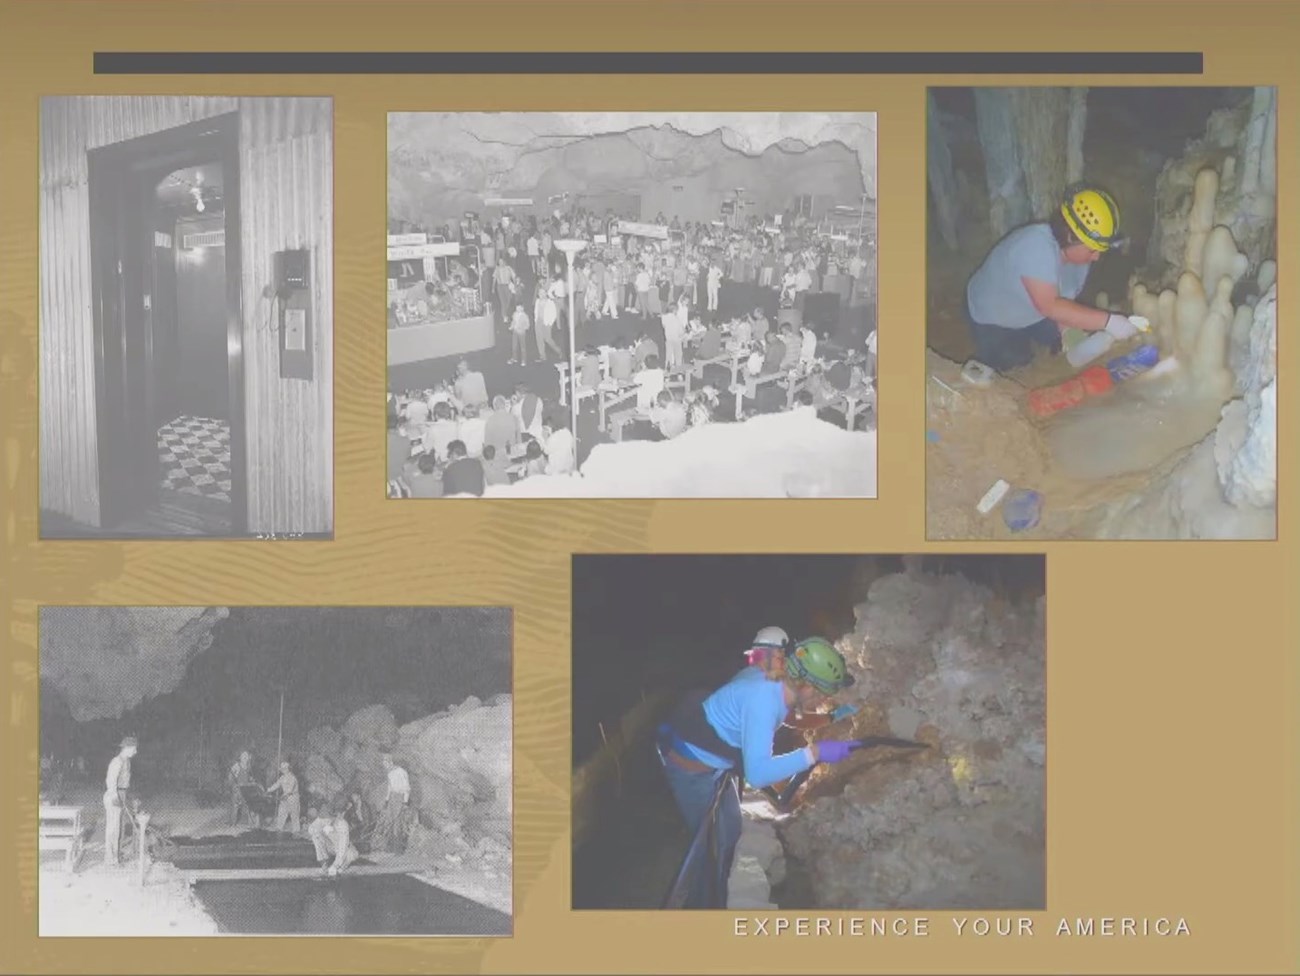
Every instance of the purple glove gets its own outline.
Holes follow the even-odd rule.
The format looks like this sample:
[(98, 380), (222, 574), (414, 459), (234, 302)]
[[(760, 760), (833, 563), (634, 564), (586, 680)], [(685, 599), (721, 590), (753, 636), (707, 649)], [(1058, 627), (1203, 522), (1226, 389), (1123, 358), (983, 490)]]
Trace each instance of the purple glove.
[(818, 762), (837, 763), (847, 759), (854, 749), (855, 743), (835, 740), (827, 740), (816, 743)]

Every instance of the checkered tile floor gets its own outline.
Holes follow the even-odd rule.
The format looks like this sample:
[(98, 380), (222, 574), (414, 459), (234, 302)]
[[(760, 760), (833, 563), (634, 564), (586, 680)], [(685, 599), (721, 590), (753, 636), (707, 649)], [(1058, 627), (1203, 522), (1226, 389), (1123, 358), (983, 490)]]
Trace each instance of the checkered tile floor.
[(230, 502), (231, 485), (229, 424), (225, 421), (187, 416), (181, 416), (162, 427), (158, 432), (160, 457), (165, 487), (182, 492)]

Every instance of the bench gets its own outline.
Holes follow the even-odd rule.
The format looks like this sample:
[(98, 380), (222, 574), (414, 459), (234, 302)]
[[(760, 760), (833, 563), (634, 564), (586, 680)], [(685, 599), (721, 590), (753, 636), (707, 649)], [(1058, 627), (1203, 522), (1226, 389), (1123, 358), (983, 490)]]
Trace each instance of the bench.
[(84, 829), (82, 819), (82, 808), (41, 804), (39, 808), (39, 852), (62, 852), (65, 856), (65, 868), (69, 873), (74, 871), (84, 849)]

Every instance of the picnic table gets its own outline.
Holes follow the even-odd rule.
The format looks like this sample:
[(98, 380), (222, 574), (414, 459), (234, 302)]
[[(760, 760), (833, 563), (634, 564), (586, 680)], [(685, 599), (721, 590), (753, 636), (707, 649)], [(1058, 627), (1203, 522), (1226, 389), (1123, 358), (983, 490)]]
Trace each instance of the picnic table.
[(42, 852), (55, 851), (64, 853), (65, 870), (73, 873), (84, 849), (85, 830), (82, 819), (82, 807), (67, 805), (40, 804), (38, 815), (38, 850)]

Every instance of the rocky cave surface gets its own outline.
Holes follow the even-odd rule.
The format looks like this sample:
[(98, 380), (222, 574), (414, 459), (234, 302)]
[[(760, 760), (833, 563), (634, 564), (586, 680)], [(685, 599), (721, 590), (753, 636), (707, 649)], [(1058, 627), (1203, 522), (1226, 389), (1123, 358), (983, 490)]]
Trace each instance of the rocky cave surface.
[(192, 659), (212, 646), (214, 627), (230, 615), (225, 607), (86, 607), (75, 613), (43, 612), (40, 620), (40, 645), (41, 680), (50, 682), (69, 704), (74, 719), (79, 722), (117, 718), (144, 701), (171, 692), (180, 684)]
[(394, 113), (389, 116), (389, 216), (432, 226), (469, 210), (482, 211), (484, 195), (534, 197), (541, 208), (552, 195), (574, 193), (590, 201), (604, 194), (651, 193), (643, 205), (651, 213), (671, 210), (671, 184), (680, 184), (688, 199), (719, 199), (744, 186), (747, 198), (765, 211), (787, 207), (792, 196), (802, 193), (829, 195), (844, 203), (858, 201), (864, 192), (873, 202), (876, 195), (876, 129), (874, 114), (806, 113)]
[(412, 802), (419, 810), (419, 825), (412, 829), (406, 854), (427, 864), (476, 858), (508, 880), (512, 806), (511, 695), (502, 693), (484, 702), (473, 696), (448, 709), (400, 726), (388, 706), (374, 705), (354, 712), (340, 727), (322, 726), (311, 730), (300, 747), (306, 757), (302, 764), (311, 803), (326, 800), (346, 789), (358, 789), (374, 810), (381, 808), (387, 787), (380, 752), (391, 749), (396, 763), (407, 769), (412, 785)]
[(1045, 898), (1045, 599), (1010, 598), (959, 575), (924, 573), (917, 567), (876, 580), (855, 612), (857, 627), (839, 643), (859, 681), (854, 735), (890, 735), (927, 742), (932, 747), (921, 754), (879, 750), (865, 752), (836, 767), (817, 767), (792, 818), (778, 825), (747, 818), (731, 876), (730, 907), (774, 908), (772, 889), (787, 879), (787, 857), (797, 862), (811, 889), (813, 903), (788, 907), (870, 910), (1041, 909)]

